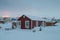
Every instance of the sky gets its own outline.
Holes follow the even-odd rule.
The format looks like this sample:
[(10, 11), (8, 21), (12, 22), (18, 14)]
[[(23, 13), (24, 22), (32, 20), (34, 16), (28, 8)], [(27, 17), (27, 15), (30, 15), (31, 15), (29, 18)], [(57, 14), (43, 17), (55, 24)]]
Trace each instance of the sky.
[(15, 17), (23, 15), (23, 14), (28, 15), (36, 16), (41, 17), (51, 17), (60, 18), (60, 0), (0, 0), (0, 17), (6, 15), (7, 15), (11, 17)]

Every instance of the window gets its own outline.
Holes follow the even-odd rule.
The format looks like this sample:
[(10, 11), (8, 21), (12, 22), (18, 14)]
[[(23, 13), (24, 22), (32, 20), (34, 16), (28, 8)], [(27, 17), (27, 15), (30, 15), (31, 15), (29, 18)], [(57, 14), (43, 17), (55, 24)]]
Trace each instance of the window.
[(21, 25), (21, 21), (20, 20), (19, 25)]
[(17, 25), (21, 25), (21, 21), (19, 21), (18, 20)]
[(25, 27), (28, 28), (29, 28), (29, 21), (25, 21)]
[(26, 26), (29, 26), (29, 21), (26, 21), (25, 25), (26, 23)]

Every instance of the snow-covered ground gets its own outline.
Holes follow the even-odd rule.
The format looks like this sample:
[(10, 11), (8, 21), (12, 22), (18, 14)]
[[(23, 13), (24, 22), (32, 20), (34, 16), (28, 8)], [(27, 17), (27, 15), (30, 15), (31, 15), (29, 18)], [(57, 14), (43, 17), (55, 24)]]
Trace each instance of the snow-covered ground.
[[(60, 23), (58, 23), (57, 26), (44, 27), (42, 27), (42, 31), (37, 30), (40, 28), (35, 28), (31, 30), (25, 29), (20, 29), (16, 28), (18, 29), (8, 30), (0, 30), (0, 40), (60, 40)], [(33, 30), (36, 30), (36, 32), (33, 32)]]
[(2, 27), (2, 29), (9, 28), (13, 27), (12, 26), (12, 22), (7, 22), (3, 24), (1, 23), (0, 22), (0, 27)]

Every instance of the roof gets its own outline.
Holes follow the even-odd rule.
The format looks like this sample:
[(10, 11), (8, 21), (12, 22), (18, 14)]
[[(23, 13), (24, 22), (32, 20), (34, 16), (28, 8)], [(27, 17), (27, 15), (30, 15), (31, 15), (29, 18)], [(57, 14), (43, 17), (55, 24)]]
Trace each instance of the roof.
[(26, 16), (32, 20), (41, 20), (41, 18), (39, 17), (27, 15), (23, 15)]
[(18, 19), (13, 18), (10, 20), (16, 21)]
[(32, 20), (42, 21), (51, 22), (56, 22), (51, 20), (53, 19), (46, 19), (39, 17), (27, 15), (22, 15), (25, 16), (31, 19)]

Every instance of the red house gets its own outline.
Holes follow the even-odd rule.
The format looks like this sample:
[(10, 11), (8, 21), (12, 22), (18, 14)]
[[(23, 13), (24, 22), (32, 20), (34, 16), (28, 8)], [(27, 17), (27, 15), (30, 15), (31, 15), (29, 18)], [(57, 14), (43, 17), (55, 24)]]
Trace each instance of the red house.
[(22, 16), (18, 18), (19, 25), (21, 29), (31, 29), (37, 26), (40, 26), (42, 23), (42, 21), (40, 21), (40, 18), (30, 16), (24, 15), (22, 15)]

